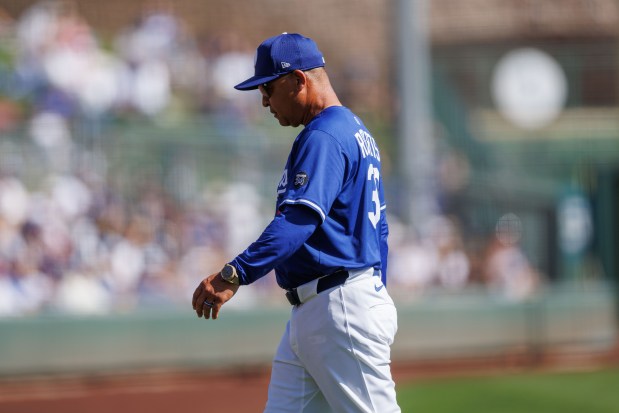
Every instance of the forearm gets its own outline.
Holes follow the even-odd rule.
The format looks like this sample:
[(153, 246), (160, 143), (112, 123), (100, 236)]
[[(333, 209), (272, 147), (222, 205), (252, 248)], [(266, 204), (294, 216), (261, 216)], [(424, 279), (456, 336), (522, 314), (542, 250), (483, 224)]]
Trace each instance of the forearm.
[(288, 206), (280, 212), (266, 228), (259, 238), (234, 259), (230, 263), (237, 268), (237, 272), (242, 285), (250, 284), (262, 277), (272, 270), (277, 263), (287, 258), (300, 248), (304, 242), (308, 239), (320, 224), (320, 218), (315, 212), (304, 206)]

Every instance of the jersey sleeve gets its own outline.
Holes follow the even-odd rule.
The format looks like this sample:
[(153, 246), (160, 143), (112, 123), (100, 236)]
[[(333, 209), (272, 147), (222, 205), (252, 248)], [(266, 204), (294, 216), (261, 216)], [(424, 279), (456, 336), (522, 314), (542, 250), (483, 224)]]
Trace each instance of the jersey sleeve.
[(319, 221), (315, 214), (305, 208), (299, 207), (286, 207), (283, 212), (277, 215), (265, 229), (259, 238), (233, 260), (229, 263), (237, 268), (241, 285), (251, 284), (271, 271), (278, 262), (284, 260), (295, 252), (317, 228)]
[(310, 131), (307, 135), (302, 137), (294, 157), (288, 167), (288, 181), (287, 186), (278, 203), (279, 209), (288, 204), (300, 204), (308, 206), (320, 215), (322, 221), (324, 221), (328, 212), (341, 189), (344, 180), (346, 160), (340, 145), (331, 135), (321, 131)]

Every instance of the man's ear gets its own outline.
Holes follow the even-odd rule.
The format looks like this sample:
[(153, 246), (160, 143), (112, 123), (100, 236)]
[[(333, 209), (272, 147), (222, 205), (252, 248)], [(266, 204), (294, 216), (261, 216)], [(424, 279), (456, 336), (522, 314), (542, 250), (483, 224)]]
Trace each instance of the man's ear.
[(306, 85), (307, 81), (307, 77), (305, 73), (303, 71), (299, 70), (295, 70), (293, 73), (294, 75), (296, 90), (299, 91)]

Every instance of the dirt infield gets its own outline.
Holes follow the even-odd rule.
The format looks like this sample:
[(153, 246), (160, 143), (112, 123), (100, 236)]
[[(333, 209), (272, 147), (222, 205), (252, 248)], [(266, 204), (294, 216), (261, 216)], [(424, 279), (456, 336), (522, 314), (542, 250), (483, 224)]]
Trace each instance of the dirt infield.
[[(268, 367), (262, 366), (230, 371), (185, 371), (181, 372), (163, 371), (148, 371), (111, 374), (95, 374), (76, 376), (44, 376), (0, 379), (0, 413), (107, 413), (111, 412), (124, 413), (146, 412), (151, 413), (188, 412), (208, 412), (241, 413), (261, 412), (266, 402), (269, 371)], [(529, 352), (507, 354), (484, 358), (428, 360), (393, 364), (393, 373), (396, 383), (403, 383), (434, 376), (508, 373), (525, 369), (572, 369), (601, 367), (619, 363), (619, 345), (616, 350), (603, 354), (555, 353), (551, 355), (536, 355)]]
[[(223, 372), (165, 372), (129, 373), (122, 375), (93, 375), (77, 377), (43, 377), (6, 380), (0, 384), (0, 413), (32, 413), (44, 411), (50, 413), (74, 413), (145, 412), (154, 413), (187, 412), (192, 411), (234, 413), (261, 412), (266, 402), (269, 373), (268, 367), (260, 368), (256, 367), (245, 371)], [(408, 368), (398, 369), (401, 377), (410, 377), (411, 372), (407, 372)]]
[(59, 413), (73, 413), (146, 412), (151, 413), (190, 412), (260, 412), (264, 406), (269, 376), (267, 368), (234, 373), (164, 372), (132, 373), (116, 375), (92, 375), (80, 377), (44, 377), (13, 380), (0, 385), (0, 413), (34, 413), (38, 412)]

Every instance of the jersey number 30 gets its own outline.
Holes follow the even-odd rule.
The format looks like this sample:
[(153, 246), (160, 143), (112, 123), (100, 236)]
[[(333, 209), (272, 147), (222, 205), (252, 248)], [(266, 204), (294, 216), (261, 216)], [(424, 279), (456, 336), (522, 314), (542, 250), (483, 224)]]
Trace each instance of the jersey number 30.
[(370, 221), (375, 229), (380, 219), (381, 215), (380, 204), (380, 200), (378, 191), (379, 181), (380, 176), (379, 169), (370, 164), (368, 170), (368, 180), (373, 181), (372, 200), (374, 204), (374, 211), (368, 212), (368, 217)]

